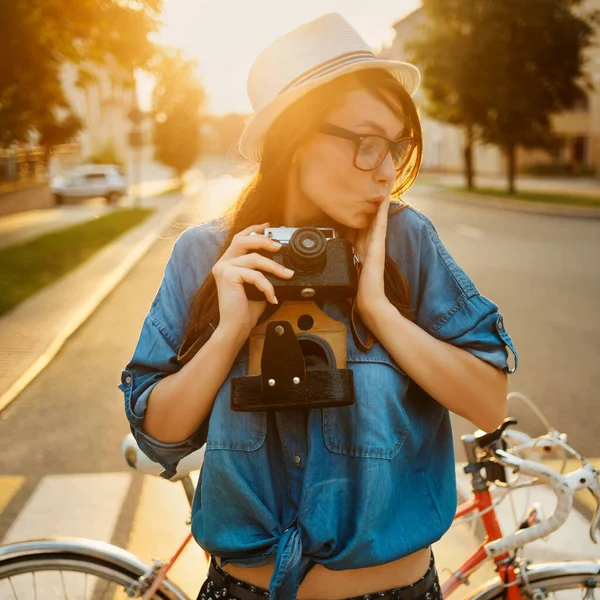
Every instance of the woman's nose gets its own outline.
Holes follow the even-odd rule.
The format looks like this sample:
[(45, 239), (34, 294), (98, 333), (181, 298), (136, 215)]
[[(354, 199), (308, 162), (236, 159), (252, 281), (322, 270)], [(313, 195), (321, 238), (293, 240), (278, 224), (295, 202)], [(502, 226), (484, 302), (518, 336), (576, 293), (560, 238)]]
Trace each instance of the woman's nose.
[(396, 170), (394, 162), (390, 151), (389, 150), (384, 159), (375, 171), (378, 181), (388, 184), (394, 181), (396, 174)]

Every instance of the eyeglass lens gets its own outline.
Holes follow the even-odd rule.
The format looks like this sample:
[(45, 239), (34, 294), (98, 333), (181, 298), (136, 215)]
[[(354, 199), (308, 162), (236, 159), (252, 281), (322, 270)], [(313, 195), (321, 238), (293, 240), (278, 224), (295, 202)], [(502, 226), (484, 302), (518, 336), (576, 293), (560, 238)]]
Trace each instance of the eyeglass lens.
[[(376, 136), (367, 136), (362, 139), (357, 152), (356, 161), (356, 166), (360, 169), (369, 170), (374, 169), (382, 163), (389, 149), (388, 142), (383, 138)], [(402, 141), (391, 144), (391, 150), (392, 156), (396, 169), (400, 169), (404, 164), (408, 157), (411, 147), (411, 140), (402, 140)]]

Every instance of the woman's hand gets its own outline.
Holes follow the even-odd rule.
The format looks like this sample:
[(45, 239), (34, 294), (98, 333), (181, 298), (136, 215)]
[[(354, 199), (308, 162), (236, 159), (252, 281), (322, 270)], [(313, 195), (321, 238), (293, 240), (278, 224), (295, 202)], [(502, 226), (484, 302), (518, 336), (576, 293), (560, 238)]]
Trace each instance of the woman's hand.
[(219, 328), (247, 337), (266, 307), (266, 301), (248, 301), (244, 288), (244, 283), (252, 284), (265, 294), (268, 301), (274, 304), (278, 304), (273, 286), (261, 271), (271, 273), (283, 279), (291, 279), (293, 272), (267, 257), (260, 255), (255, 251), (262, 250), (275, 252), (281, 248), (281, 243), (261, 235), (249, 235), (253, 232), (262, 233), (269, 223), (249, 227), (234, 236), (228, 249), (213, 267), (212, 272), (216, 281), (220, 319)]
[(384, 271), (386, 250), (385, 245), (388, 219), (389, 201), (386, 199), (380, 203), (378, 210), (368, 227), (360, 230), (349, 230), (347, 237), (353, 243), (354, 249), (362, 265), (356, 299), (356, 306), (364, 322), (368, 327), (371, 320), (371, 315), (376, 314), (379, 308), (389, 303), (384, 290)]

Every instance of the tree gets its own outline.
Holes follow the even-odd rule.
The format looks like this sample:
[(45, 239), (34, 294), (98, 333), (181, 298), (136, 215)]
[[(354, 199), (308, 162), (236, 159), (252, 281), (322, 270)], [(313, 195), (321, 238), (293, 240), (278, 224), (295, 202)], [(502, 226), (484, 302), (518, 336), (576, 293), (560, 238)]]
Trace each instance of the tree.
[(551, 125), (551, 115), (571, 108), (592, 88), (583, 71), (585, 49), (591, 44), (599, 13), (577, 14), (582, 0), (529, 0), (525, 3), (518, 0), (424, 0), (423, 5), (428, 23), (421, 38), (413, 45), (414, 59), (424, 66), (424, 84), (432, 106), (432, 114), (447, 122), (462, 125), (484, 142), (498, 145), (506, 157), (509, 194), (515, 194), (516, 154), (518, 146), (551, 149), (556, 141)]
[[(482, 73), (485, 95), (483, 99), (487, 108), (485, 118), (481, 123), (481, 139), (501, 147), (506, 158), (509, 194), (515, 194), (516, 154), (518, 146), (551, 149), (557, 141), (552, 130), (550, 115), (570, 109), (593, 87), (583, 71), (585, 49), (591, 44), (594, 33), (593, 24), (598, 21), (598, 12), (580, 16), (573, 9), (580, 5), (580, 1), (566, 0), (528, 0), (527, 10), (515, 15), (509, 2), (492, 3), (488, 8), (486, 24), (493, 33), (493, 38), (505, 47), (505, 53), (491, 53), (486, 71)], [(502, 83), (490, 75), (495, 71), (505, 74)]]
[(53, 121), (55, 114), (71, 110), (63, 94), (60, 78), (61, 65), (67, 61), (77, 64), (88, 62), (116, 64), (130, 72), (146, 65), (154, 53), (154, 47), (147, 35), (157, 27), (156, 21), (163, 0), (138, 0), (131, 2), (116, 0), (52, 0), (11, 0), (0, 3), (0, 73), (0, 145), (6, 146), (26, 139), (30, 133)]
[(481, 93), (479, 81), (476, 74), (481, 67), (483, 57), (472, 50), (475, 43), (477, 15), (480, 3), (473, 0), (456, 1), (450, 0), (447, 13), (444, 4), (438, 0), (423, 0), (424, 21), (421, 25), (419, 34), (407, 44), (407, 51), (412, 61), (419, 65), (423, 73), (423, 85), (427, 98), (426, 112), (434, 119), (462, 128), (464, 132), (464, 166), (468, 189), (473, 189), (473, 165), (472, 154), (475, 137), (475, 123), (480, 119), (478, 97)]
[(71, 112), (61, 119), (57, 118), (54, 114), (49, 115), (49, 121), (39, 123), (37, 128), (40, 135), (39, 144), (44, 147), (44, 165), (48, 170), (50, 147), (70, 142), (82, 128), (83, 123), (78, 116)]
[(154, 122), (153, 139), (155, 147), (155, 159), (174, 169), (179, 180), (198, 158), (201, 149), (200, 128), (205, 100), (205, 91), (196, 76), (197, 63), (183, 58), (181, 52), (164, 50), (154, 68), (156, 82), (152, 99)]

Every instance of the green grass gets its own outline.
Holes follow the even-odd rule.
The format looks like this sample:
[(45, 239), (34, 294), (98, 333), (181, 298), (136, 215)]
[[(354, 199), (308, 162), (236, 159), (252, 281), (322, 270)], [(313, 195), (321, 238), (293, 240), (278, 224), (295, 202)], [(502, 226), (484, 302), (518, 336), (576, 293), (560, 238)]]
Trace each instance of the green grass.
[(45, 286), (55, 281), (88, 259), (96, 252), (131, 228), (136, 226), (146, 219), (154, 211), (150, 209), (125, 209), (112, 212), (90, 221), (41, 236), (18, 245), (0, 249), (0, 315), (10, 310)]
[(529, 201), (530, 202), (541, 202), (573, 206), (600, 207), (600, 196), (569, 195), (567, 194), (553, 194), (541, 192), (527, 191), (517, 191), (516, 195), (510, 196), (505, 190), (496, 188), (477, 188), (471, 191), (464, 187), (442, 186), (445, 189), (476, 195), (485, 195), (498, 198)]

